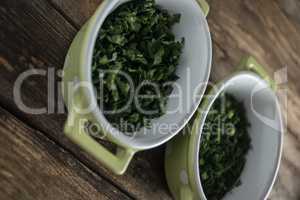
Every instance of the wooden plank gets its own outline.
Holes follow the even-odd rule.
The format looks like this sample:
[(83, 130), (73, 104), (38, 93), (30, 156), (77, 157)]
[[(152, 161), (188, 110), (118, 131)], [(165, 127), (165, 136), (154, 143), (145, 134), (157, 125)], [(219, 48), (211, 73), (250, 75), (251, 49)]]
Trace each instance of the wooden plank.
[[(39, 69), (44, 69), (55, 68), (55, 73), (59, 71), (62, 67), (67, 50), (70, 43), (77, 31), (75, 27), (58, 12), (52, 6), (48, 1), (38, 0), (33, 1), (21, 0), (6, 0), (0, 2), (0, 21), (1, 27), (0, 34), (1, 38), (0, 55), (0, 76), (3, 75), (0, 80), (1, 89), (0, 100), (0, 104), (5, 105), (6, 108), (33, 127), (45, 133), (49, 137), (69, 150), (78, 158), (91, 168), (95, 172), (109, 179), (119, 187), (133, 196), (140, 199), (154, 198), (159, 199), (170, 199), (166, 183), (164, 179), (164, 172), (163, 161), (164, 147), (143, 153), (139, 153), (132, 162), (125, 176), (116, 176), (107, 170), (100, 164), (63, 136), (63, 126), (66, 119), (66, 114), (55, 114), (33, 115), (24, 113), (18, 108), (13, 100), (13, 90), (14, 82), (20, 74), (30, 68)], [(24, 83), (22, 89), (22, 97), (25, 104), (37, 108), (47, 106), (47, 77), (42, 76), (38, 76), (27, 79)], [(55, 94), (59, 94), (57, 86)]]
[[(82, 0), (79, 2), (75, 0), (67, 0), (69, 1), (61, 0), (49, 0), (55, 8), (61, 12), (65, 17), (67, 19), (76, 27), (81, 27), (81, 25), (85, 23), (85, 22), (94, 12), (97, 7), (101, 4), (102, 0)], [(76, 6), (73, 5), (75, 4)]]
[(63, 200), (68, 199), (119, 199), (130, 199), (130, 198), (106, 181), (89, 170), (81, 163), (71, 155), (65, 151), (39, 132), (32, 129), (25, 125), (3, 109), (4, 108), (0, 108), (0, 189), (0, 193), (1, 199), (13, 199), (17, 200), (22, 199), (26, 200), (43, 199), (59, 199)]
[(238, 63), (242, 55), (249, 54), (254, 55), (263, 65), (267, 66), (269, 72), (274, 72), (284, 67), (288, 67), (288, 76), (291, 83), (298, 87), (296, 83), (300, 69), (297, 67), (300, 62), (299, 49), (300, 51), (300, 37), (299, 39), (300, 29), (299, 24), (290, 19), (279, 6), (277, 1), (269, 0), (263, 1), (259, 0), (253, 1), (248, 0), (244, 1), (237, 1), (229, 0), (225, 3), (211, 0), (211, 15), (208, 17), (214, 43), (214, 70), (212, 74), (215, 80), (231, 72), (227, 70), (233, 67), (234, 63)]
[[(5, 0), (0, 3), (0, 23), (1, 27), (0, 34), (1, 41), (0, 52), (2, 64), (0, 68), (0, 85), (2, 86), (0, 96), (0, 103), (33, 126), (43, 131), (50, 137), (72, 152), (77, 157), (93, 169), (111, 180), (138, 199), (170, 199), (163, 174), (163, 148), (139, 154), (134, 160), (125, 176), (119, 177), (112, 175), (62, 136), (62, 129), (65, 115), (41, 115), (37, 116), (21, 113), (12, 100), (12, 85), (18, 74), (30, 67), (45, 69), (52, 66), (59, 70), (63, 64), (63, 58), (71, 41), (77, 30), (96, 7), (87, 0), (78, 1), (72, 0), (65, 1), (51, 0), (49, 5), (46, 1)], [(284, 159), (279, 179), (275, 188), (272, 199), (281, 199), (276, 195), (276, 191), (285, 191), (291, 198), (296, 200), (300, 193), (293, 189), (297, 182), (294, 177), (299, 177), (297, 159), (299, 155), (299, 148), (296, 141), (300, 138), (300, 134), (297, 125), (300, 121), (299, 115), (296, 111), (300, 109), (299, 100), (300, 87), (297, 83), (299, 72), (299, 36), (300, 28), (296, 20), (292, 20), (276, 0), (230, 0), (224, 1), (210, 0), (211, 10), (209, 21), (214, 42), (214, 58), (212, 80), (218, 80), (234, 71), (234, 67), (242, 55), (249, 53), (257, 57), (260, 62), (268, 67), (267, 70), (271, 73), (287, 65), (288, 69), (289, 86), (288, 93), (289, 103), (285, 109), (289, 110), (287, 141), (285, 144)], [(26, 81), (23, 90), (23, 97), (27, 104), (37, 106), (46, 105), (47, 81), (43, 78)], [(92, 11), (82, 11), (85, 15), (77, 14), (83, 7), (88, 8)]]

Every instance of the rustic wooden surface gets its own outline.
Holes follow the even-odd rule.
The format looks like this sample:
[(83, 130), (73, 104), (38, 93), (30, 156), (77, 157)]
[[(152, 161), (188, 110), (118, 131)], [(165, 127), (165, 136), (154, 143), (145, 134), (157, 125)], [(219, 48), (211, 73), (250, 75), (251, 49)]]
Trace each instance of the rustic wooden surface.
[(0, 182), (1, 187), (0, 192), (1, 199), (14, 199), (18, 200), (23, 199), (63, 199), (116, 199), (130, 199), (127, 195), (121, 192), (107, 181), (98, 176), (88, 169), (79, 161), (62, 148), (58, 146), (38, 131), (34, 130), (18, 120), (13, 116), (2, 108), (0, 108), (0, 147)]
[[(62, 129), (67, 114), (57, 114), (59, 107), (55, 107), (56, 114), (29, 115), (23, 112), (18, 108), (13, 99), (13, 86), (15, 81), (20, 74), (28, 69), (45, 69), (51, 71), (59, 72), (62, 68), (65, 56), (70, 43), (82, 25), (92, 14), (102, 0), (1, 0), (0, 5), (0, 86), (0, 154), (0, 196), (4, 199), (38, 199), (42, 197), (46, 199), (124, 199), (128, 198), (141, 199), (171, 199), (164, 177), (163, 158), (164, 147), (140, 153), (135, 157), (128, 170), (124, 176), (114, 176), (93, 159), (63, 136)], [(300, 132), (297, 126), (300, 122), (300, 85), (297, 80), (300, 75), (300, 29), (299, 14), (290, 9), (283, 0), (210, 0), (211, 10), (208, 19), (213, 39), (214, 56), (213, 63), (212, 81), (218, 80), (231, 73), (241, 57), (246, 54), (254, 55), (267, 69), (270, 74), (287, 67), (288, 82), (280, 85), (280, 91), (286, 91), (288, 98), (288, 105), (282, 104), (288, 123), (285, 139), (283, 160), (278, 180), (269, 199), (276, 200), (300, 200)], [(27, 105), (38, 107), (47, 106), (47, 77), (33, 77), (26, 81), (22, 88), (22, 98)], [(56, 87), (55, 94), (57, 99), (60, 93)], [(300, 9), (298, 2), (295, 5)], [(61, 80), (57, 75), (57, 81)]]

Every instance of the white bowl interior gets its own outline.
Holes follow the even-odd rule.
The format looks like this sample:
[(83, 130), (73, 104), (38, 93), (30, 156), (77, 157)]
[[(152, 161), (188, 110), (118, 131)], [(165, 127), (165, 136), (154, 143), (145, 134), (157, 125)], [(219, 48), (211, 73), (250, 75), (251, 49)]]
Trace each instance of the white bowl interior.
[(248, 118), (250, 122), (251, 126), (248, 130), (252, 140), (252, 147), (247, 156), (247, 162), (241, 177), (242, 185), (236, 188), (223, 199), (228, 200), (258, 200), (266, 198), (274, 182), (278, 170), (281, 151), (283, 129), (280, 110), (276, 95), (271, 89), (266, 82), (252, 76), (248, 76), (244, 75), (232, 80), (232, 83), (225, 88), (225, 91), (233, 95), (238, 99), (244, 102)]
[(252, 149), (248, 152), (246, 165), (242, 173), (241, 178), (242, 185), (234, 189), (224, 197), (224, 200), (260, 200), (265, 198), (268, 194), (274, 182), (278, 169), (281, 154), (283, 129), (280, 110), (276, 95), (270, 88), (266, 82), (254, 74), (244, 73), (246, 74), (240, 74), (227, 81), (223, 88), (219, 91), (219, 95), (222, 91), (231, 94), (244, 103), (249, 121), (251, 125), (249, 129), (249, 133), (252, 140)]
[[(185, 45), (181, 59), (181, 63), (178, 67), (177, 75), (181, 78), (176, 83), (176, 87), (171, 95), (180, 95), (180, 98), (169, 98), (167, 106), (167, 114), (151, 122), (155, 125), (150, 129), (143, 129), (133, 137), (128, 137), (121, 133), (116, 129), (110, 127), (108, 122), (104, 120), (100, 121), (104, 127), (109, 127), (110, 132), (121, 141), (126, 144), (138, 149), (146, 149), (155, 147), (165, 142), (180, 131), (185, 125), (191, 117), (197, 108), (204, 93), (210, 72), (212, 52), (211, 47), (211, 38), (206, 20), (198, 3), (194, 0), (187, 0), (183, 1), (173, 0), (156, 0), (157, 4), (163, 8), (168, 10), (172, 13), (182, 13), (181, 22), (173, 28), (178, 40), (180, 40), (183, 36), (185, 39)], [(107, 10), (113, 3), (113, 8), (117, 7), (121, 4), (128, 1), (126, 0), (112, 0), (106, 5)]]

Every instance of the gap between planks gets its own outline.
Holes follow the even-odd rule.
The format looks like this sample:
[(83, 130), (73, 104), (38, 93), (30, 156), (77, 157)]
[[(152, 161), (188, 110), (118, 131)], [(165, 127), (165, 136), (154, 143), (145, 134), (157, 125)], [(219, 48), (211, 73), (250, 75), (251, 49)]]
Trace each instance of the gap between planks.
[[(32, 199), (45, 197), (51, 199), (64, 199), (67, 197), (74, 199), (88, 198), (89, 199), (133, 199), (112, 185), (105, 179), (99, 176), (87, 168), (84, 164), (47, 137), (42, 133), (29, 127), (5, 109), (0, 106), (0, 133), (1, 131), (0, 143), (2, 146), (0, 159), (1, 159), (0, 165), (2, 166), (0, 172), (2, 190), (1, 188), (2, 195), (10, 199), (16, 199), (21, 198), (28, 199)], [(3, 148), (6, 144), (8, 148)]]

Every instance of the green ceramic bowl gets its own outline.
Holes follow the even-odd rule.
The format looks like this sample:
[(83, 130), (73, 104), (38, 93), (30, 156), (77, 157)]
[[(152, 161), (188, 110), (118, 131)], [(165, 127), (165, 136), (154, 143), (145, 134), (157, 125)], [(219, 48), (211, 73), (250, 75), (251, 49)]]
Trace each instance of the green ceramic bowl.
[[(95, 93), (91, 79), (91, 66), (94, 47), (97, 36), (102, 25), (107, 16), (116, 8), (128, 0), (104, 0), (95, 13), (83, 27), (77, 35), (72, 44), (67, 55), (64, 67), (63, 88), (63, 96), (69, 111), (69, 115), (66, 123), (64, 132), (73, 142), (77, 144), (105, 166), (117, 174), (123, 174), (134, 154), (138, 151), (144, 150), (156, 147), (168, 141), (173, 137), (184, 127), (195, 112), (200, 103), (201, 98), (205, 91), (206, 85), (209, 78), (211, 65), (212, 51), (211, 38), (207, 22), (205, 17), (208, 12), (208, 6), (205, 0), (155, 0), (159, 5), (175, 13), (182, 13), (181, 23), (174, 27), (174, 33), (179, 38), (184, 37), (186, 41), (182, 56), (181, 63), (176, 73), (181, 78), (175, 83), (184, 89), (189, 83), (192, 90), (197, 92), (198, 97), (195, 102), (191, 94), (184, 94), (189, 91), (185, 89), (181, 99), (185, 105), (189, 105), (181, 113), (168, 112), (163, 116), (155, 121), (156, 124), (176, 124), (178, 127), (167, 132), (160, 131), (158, 126), (145, 130), (146, 134), (142, 133), (134, 133), (135, 137), (130, 137), (116, 129), (107, 121), (102, 112), (98, 107)], [(108, 150), (87, 134), (83, 124), (88, 121), (99, 126), (102, 138), (109, 141), (117, 146), (117, 150), (115, 153)], [(175, 106), (177, 102), (170, 98), (168, 102), (167, 109)], [(190, 77), (184, 78), (187, 73), (187, 67), (191, 70)], [(203, 85), (203, 82), (205, 87), (198, 87)]]
[(275, 84), (267, 75), (263, 68), (256, 62), (254, 58), (251, 57), (243, 59), (242, 63), (243, 69), (220, 83), (204, 97), (198, 112), (196, 113), (193, 121), (188, 126), (191, 130), (184, 131), (168, 143), (165, 158), (165, 171), (168, 184), (171, 192), (176, 200), (196, 200), (198, 199), (207, 200), (200, 181), (201, 167), (199, 170), (199, 153), (202, 129), (208, 112), (213, 104), (220, 94), (224, 92), (229, 93), (241, 101), (243, 101), (246, 108), (247, 116), (251, 124), (249, 131), (252, 142), (252, 150), (248, 153), (246, 165), (241, 176), (242, 185), (234, 189), (223, 198), (226, 200), (259, 200), (266, 199), (273, 185), (278, 172), (282, 152), (283, 132), (283, 126), (280, 109), (275, 93)]

